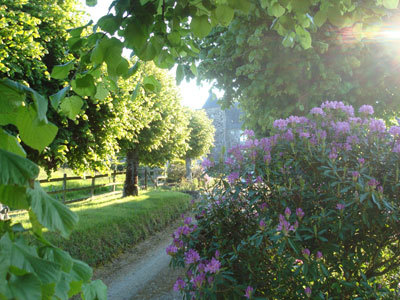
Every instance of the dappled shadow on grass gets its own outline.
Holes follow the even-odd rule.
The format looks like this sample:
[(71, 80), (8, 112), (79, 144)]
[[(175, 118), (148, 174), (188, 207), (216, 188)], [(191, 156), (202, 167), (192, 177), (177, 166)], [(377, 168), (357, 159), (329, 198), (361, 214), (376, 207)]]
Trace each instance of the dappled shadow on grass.
[(79, 222), (69, 239), (64, 239), (54, 233), (47, 233), (46, 235), (53, 243), (62, 248), (68, 250), (75, 257), (85, 261), (91, 265), (96, 266), (108, 261), (123, 251), (145, 238), (150, 234), (162, 229), (169, 223), (174, 220), (182, 213), (188, 209), (190, 200), (190, 196), (178, 192), (164, 191), (151, 191), (142, 193), (139, 197), (118, 198), (108, 201), (94, 201), (81, 204), (72, 208), (79, 216)]

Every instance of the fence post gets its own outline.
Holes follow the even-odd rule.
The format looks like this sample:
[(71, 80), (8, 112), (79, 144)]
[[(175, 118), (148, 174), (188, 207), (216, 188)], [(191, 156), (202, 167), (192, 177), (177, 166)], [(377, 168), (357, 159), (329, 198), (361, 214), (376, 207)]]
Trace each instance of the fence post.
[(63, 190), (63, 201), (65, 204), (66, 200), (66, 196), (67, 180), (67, 175), (65, 172), (63, 175), (63, 182), (62, 186)]
[(95, 196), (94, 195), (95, 185), (95, 176), (92, 176), (92, 180), (91, 191), (91, 197)]
[(147, 190), (148, 178), (147, 167), (145, 167), (144, 176), (144, 190)]
[(113, 192), (115, 192), (116, 188), (116, 184), (115, 186), (116, 180), (116, 166), (114, 169), (113, 180), (113, 184), (114, 182), (113, 187)]

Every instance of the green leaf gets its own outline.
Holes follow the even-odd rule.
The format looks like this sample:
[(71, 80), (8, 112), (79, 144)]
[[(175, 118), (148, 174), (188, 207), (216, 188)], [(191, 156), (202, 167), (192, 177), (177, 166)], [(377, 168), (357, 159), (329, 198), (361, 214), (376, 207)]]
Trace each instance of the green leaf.
[(208, 16), (204, 15), (200, 16), (194, 16), (191, 21), (190, 26), (190, 28), (194, 35), (199, 38), (203, 38), (207, 36), (210, 32), (212, 28), (211, 24), (208, 19)]
[(304, 14), (308, 12), (310, 5), (310, 1), (308, 0), (291, 0), (292, 9), (296, 12), (302, 14)]
[(316, 26), (320, 27), (325, 23), (327, 19), (327, 15), (325, 11), (318, 11), (314, 16), (314, 22)]
[(7, 151), (0, 149), (0, 164), (1, 168), (0, 177), (0, 184), (7, 185), (19, 185), (26, 186), (33, 180), (37, 177), (39, 173), (39, 169), (36, 164), (25, 158)]
[(285, 12), (285, 8), (280, 5), (279, 3), (275, 3), (274, 6), (273, 4), (270, 10), (273, 16), (277, 17), (281, 17)]
[(74, 68), (74, 61), (71, 61), (62, 65), (58, 65), (54, 66), (52, 71), (51, 73), (51, 77), (55, 79), (59, 79), (61, 80), (66, 78), (71, 70)]
[(38, 277), (33, 274), (26, 274), (22, 276), (11, 275), (8, 285), (10, 291), (12, 296), (12, 298), (21, 300), (42, 299), (41, 282)]
[(63, 114), (68, 115), (66, 116), (72, 120), (75, 120), (77, 115), (78, 115), (81, 110), (84, 103), (82, 99), (78, 96), (73, 96), (65, 98), (64, 98), (60, 105), (60, 108)]
[(53, 141), (58, 131), (58, 127), (49, 122), (46, 124), (39, 121), (36, 111), (29, 107), (28, 108), (20, 110), (17, 116), (16, 125), (19, 130), (20, 136), (23, 142), (32, 148), (41, 151)]
[(2, 79), (0, 82), (0, 114), (6, 114), (11, 113), (21, 106), (26, 97), (26, 92), (24, 88), (21, 84), (8, 79)]
[(238, 9), (242, 11), (247, 14), (249, 11), (251, 6), (251, 2), (248, 0), (228, 0), (228, 2), (229, 6), (235, 9)]
[(126, 44), (129, 48), (137, 50), (142, 48), (145, 44), (147, 39), (147, 36), (141, 25), (137, 23), (136, 19), (133, 19), (128, 25), (125, 30), (124, 35)]
[(126, 78), (127, 78), (135, 74), (138, 70), (141, 64), (140, 61), (138, 61), (130, 68), (129, 68), (128, 72), (125, 77)]
[(86, 0), (86, 5), (92, 7), (97, 5), (97, 0)]
[(68, 237), (78, 220), (77, 215), (70, 210), (70, 209), (60, 202), (56, 200), (47, 194), (40, 185), (39, 182), (35, 182), (34, 189), (28, 188), (27, 192), (29, 197), (31, 201), (31, 206), (32, 210), (36, 215), (40, 223), (47, 228), (52, 231), (59, 231), (64, 237)]
[(90, 57), (91, 62), (95, 64), (100, 64), (104, 61), (105, 51), (106, 49), (102, 43), (98, 43), (92, 51)]
[(47, 122), (47, 118), (46, 115), (48, 107), (48, 100), (43, 96), (35, 91), (32, 90), (32, 97), (34, 101), (36, 110), (37, 110), (38, 115), (38, 119), (41, 121), (43, 121)]
[(219, 5), (215, 10), (215, 15), (219, 23), (223, 26), (228, 26), (232, 20), (234, 16), (234, 9), (226, 5)]
[(95, 280), (91, 282), (83, 285), (82, 289), (83, 295), (83, 299), (86, 300), (106, 300), (107, 298), (107, 288), (105, 284), (100, 280)]
[(183, 67), (182, 65), (178, 65), (176, 72), (176, 80), (177, 84), (181, 84), (179, 83), (183, 80), (184, 76), (184, 72)]
[(312, 41), (311, 36), (309, 32), (303, 28), (299, 26), (296, 26), (296, 33), (299, 39), (301, 45), (304, 49), (308, 49), (311, 47), (311, 43)]
[(70, 86), (66, 86), (55, 94), (51, 95), (50, 98), (51, 104), (54, 109), (57, 110), (60, 103), (63, 100), (70, 89)]
[(116, 72), (118, 76), (124, 76), (128, 73), (129, 67), (129, 62), (124, 58), (122, 58), (120, 62), (117, 66), (116, 68)]
[(40, 254), (43, 259), (51, 261), (56, 263), (60, 265), (63, 272), (69, 273), (71, 270), (73, 266), (73, 260), (69, 253), (58, 248), (48, 246), (46, 247), (42, 247), (40, 250)]
[(106, 87), (104, 83), (101, 83), (97, 85), (97, 88), (95, 98), (99, 100), (103, 100), (108, 96), (109, 92), (109, 91)]
[(99, 19), (97, 24), (99, 25), (102, 30), (112, 35), (114, 34), (116, 30), (118, 30), (120, 23), (115, 15), (109, 14), (104, 16)]
[(196, 63), (192, 63), (190, 69), (195, 76), (199, 75), (198, 74), (197, 68), (195, 64)]
[(143, 88), (144, 86), (145, 90), (150, 91), (156, 93), (160, 91), (161, 87), (161, 85), (159, 81), (152, 75), (145, 77), (143, 81)]
[(157, 54), (157, 50), (153, 44), (154, 43), (148, 42), (141, 48), (142, 49), (135, 54), (141, 59), (145, 61), (150, 61), (154, 59)]
[(0, 128), (0, 148), (7, 151), (14, 153), (21, 156), (26, 157), (26, 153), (25, 151), (20, 144), (15, 136), (11, 135)]
[(28, 209), (29, 205), (27, 201), (26, 192), (26, 187), (14, 185), (2, 185), (1, 183), (0, 188), (0, 202), (8, 206), (12, 209)]
[(77, 281), (88, 282), (92, 276), (93, 272), (91, 268), (85, 263), (81, 261), (72, 258), (73, 264), (71, 271), (71, 275), (73, 279), (73, 280)]
[(84, 74), (86, 75), (78, 75), (75, 80), (72, 80), (71, 83), (72, 89), (79, 95), (83, 97), (83, 96), (87, 96), (92, 97), (96, 94), (96, 87), (94, 83), (94, 79), (92, 75), (88, 74)]
[(399, 0), (383, 0), (383, 2), (382, 3), (385, 8), (390, 9), (395, 9), (397, 8), (399, 4)]
[(165, 69), (169, 69), (173, 67), (175, 63), (174, 57), (169, 53), (165, 50), (162, 50), (158, 56), (158, 58), (156, 58), (155, 63), (157, 67)]

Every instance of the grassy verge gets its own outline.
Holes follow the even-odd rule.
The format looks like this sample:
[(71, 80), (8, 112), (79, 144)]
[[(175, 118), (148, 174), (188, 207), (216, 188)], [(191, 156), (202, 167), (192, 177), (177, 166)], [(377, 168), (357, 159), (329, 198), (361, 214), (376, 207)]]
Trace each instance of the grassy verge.
[[(182, 213), (188, 209), (190, 201), (189, 195), (178, 192), (155, 190), (141, 192), (138, 197), (130, 197), (122, 198), (119, 196), (102, 197), (94, 200), (84, 201), (69, 205), (69, 207), (79, 215), (79, 222), (69, 238), (70, 239), (64, 239), (56, 233), (46, 233), (46, 237), (54, 244), (66, 250), (74, 257), (82, 260), (93, 266), (98, 266), (114, 257), (151, 234), (162, 229), (169, 223), (174, 220)], [(24, 216), (21, 216), (19, 221), (23, 221)]]

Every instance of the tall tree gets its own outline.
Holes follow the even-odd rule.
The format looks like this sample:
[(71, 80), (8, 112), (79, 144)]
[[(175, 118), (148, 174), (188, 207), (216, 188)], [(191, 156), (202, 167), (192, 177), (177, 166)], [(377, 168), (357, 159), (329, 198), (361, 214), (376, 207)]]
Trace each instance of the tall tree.
[[(138, 195), (138, 171), (139, 163), (151, 166), (161, 166), (171, 159), (182, 156), (186, 151), (189, 132), (187, 128), (188, 121), (180, 104), (180, 98), (173, 79), (167, 72), (157, 68), (152, 64), (148, 63), (143, 66), (136, 77), (147, 76), (143, 83), (144, 84), (136, 83), (137, 87), (135, 97), (140, 99), (143, 103), (138, 115), (136, 111), (127, 112), (125, 116), (126, 126), (126, 134), (119, 140), (122, 151), (126, 154), (127, 168), (123, 196)], [(141, 116), (147, 119), (147, 123), (142, 129), (138, 130), (135, 123), (136, 119)], [(154, 85), (153, 91), (149, 91), (149, 87), (145, 90), (145, 85)]]
[[(245, 111), (245, 125), (261, 134), (266, 134), (274, 119), (292, 114), (305, 114), (311, 108), (328, 99), (344, 100), (356, 106), (364, 104), (373, 104), (378, 115), (390, 117), (399, 112), (400, 80), (398, 76), (398, 58), (394, 49), (381, 31), (386, 29), (383, 22), (378, 28), (376, 21), (385, 14), (384, 22), (396, 22), (391, 16), (396, 13), (388, 8), (397, 7), (397, 1), (384, 2), (380, 8), (372, 8), (369, 14), (363, 12), (363, 6), (359, 6), (353, 1), (264, 1), (254, 0), (249, 15), (237, 14), (229, 27), (217, 27), (201, 44), (201, 61), (197, 69), (200, 75), (200, 79), (215, 80), (217, 87), (225, 91), (223, 102), (227, 107), (237, 100)], [(365, 1), (362, 5), (373, 5), (371, 1)], [(339, 6), (346, 10), (339, 13)]]
[(188, 144), (189, 148), (186, 152), (184, 157), (186, 165), (186, 176), (188, 180), (192, 180), (192, 173), (191, 169), (192, 159), (200, 158), (202, 156), (208, 153), (211, 147), (213, 146), (215, 129), (212, 122), (203, 110), (196, 110), (186, 109), (186, 115), (189, 116), (189, 122), (188, 129), (190, 130), (190, 134)]

